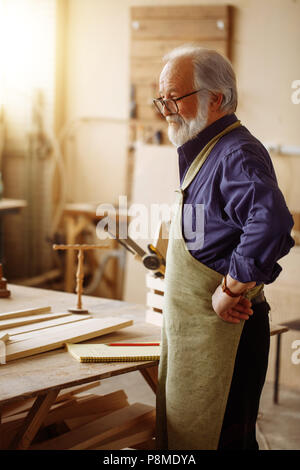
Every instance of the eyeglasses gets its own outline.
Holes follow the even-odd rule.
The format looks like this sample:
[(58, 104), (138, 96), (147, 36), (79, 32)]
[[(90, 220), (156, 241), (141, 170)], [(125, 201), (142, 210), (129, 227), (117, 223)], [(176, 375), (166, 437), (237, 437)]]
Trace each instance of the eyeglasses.
[(190, 96), (203, 90), (203, 88), (198, 90), (197, 90), (177, 98), (171, 99), (165, 99), (161, 98), (153, 99), (153, 103), (156, 107), (159, 112), (164, 116), (163, 112), (164, 108), (164, 107), (172, 114), (176, 114), (179, 112), (178, 108), (177, 101), (181, 100), (186, 97)]

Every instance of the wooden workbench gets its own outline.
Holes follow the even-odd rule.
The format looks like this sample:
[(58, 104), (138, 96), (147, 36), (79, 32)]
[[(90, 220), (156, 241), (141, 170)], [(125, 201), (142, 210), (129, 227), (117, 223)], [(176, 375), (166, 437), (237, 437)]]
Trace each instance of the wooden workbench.
[[(18, 441), (14, 443), (13, 448), (21, 449), (28, 448), (45, 416), (56, 398), (60, 390), (137, 370), (140, 371), (154, 391), (156, 386), (158, 361), (101, 364), (101, 363), (85, 364), (77, 362), (64, 348), (53, 351), (39, 354), (0, 365), (0, 407), (19, 400), (31, 397), (37, 397), (27, 417)], [(83, 296), (83, 303), (89, 310), (93, 317), (100, 318), (115, 316), (135, 320), (133, 325), (117, 332), (94, 339), (89, 342), (127, 341), (129, 340), (156, 341), (160, 339), (160, 327), (144, 323), (145, 307), (118, 301), (88, 296)], [(53, 312), (63, 312), (76, 303), (76, 294), (12, 285), (7, 286), (11, 291), (11, 297), (7, 299), (0, 299), (0, 312), (24, 309), (40, 305), (50, 305)]]

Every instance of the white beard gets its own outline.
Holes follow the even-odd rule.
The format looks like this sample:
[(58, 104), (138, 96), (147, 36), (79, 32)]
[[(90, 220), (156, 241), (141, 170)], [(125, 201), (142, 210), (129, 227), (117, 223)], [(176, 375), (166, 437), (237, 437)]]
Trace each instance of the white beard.
[(196, 118), (189, 120), (184, 120), (181, 116), (177, 114), (166, 116), (166, 120), (167, 120), (169, 124), (168, 129), (168, 135), (169, 139), (174, 146), (178, 147), (182, 145), (188, 141), (192, 139), (202, 130), (206, 127), (207, 121), (207, 113), (198, 114)]

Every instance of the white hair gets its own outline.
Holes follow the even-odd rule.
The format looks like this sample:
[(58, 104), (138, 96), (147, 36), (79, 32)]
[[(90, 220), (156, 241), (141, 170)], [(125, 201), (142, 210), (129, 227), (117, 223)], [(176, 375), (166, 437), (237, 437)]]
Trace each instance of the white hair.
[(203, 48), (192, 44), (190, 45), (184, 45), (174, 49), (172, 51), (165, 55), (163, 59), (165, 63), (169, 61), (174, 61), (180, 58), (190, 57), (194, 66), (194, 83), (195, 89), (199, 89), (203, 88), (211, 92), (222, 93), (223, 99), (220, 110), (229, 114), (235, 112), (237, 105), (237, 90), (235, 73), (229, 60), (216, 51), (214, 50)]

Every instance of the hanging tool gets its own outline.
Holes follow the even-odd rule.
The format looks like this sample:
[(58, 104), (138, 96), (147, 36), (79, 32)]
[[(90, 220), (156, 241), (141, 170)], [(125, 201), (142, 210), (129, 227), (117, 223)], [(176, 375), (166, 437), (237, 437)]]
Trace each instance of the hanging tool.
[(164, 278), (165, 274), (165, 260), (164, 258), (154, 245), (150, 244), (147, 246), (149, 253), (148, 253), (143, 249), (133, 240), (127, 235), (127, 238), (121, 239), (119, 238), (117, 233), (115, 234), (106, 227), (105, 230), (111, 236), (115, 239), (130, 252), (134, 255), (136, 259), (142, 262), (146, 269), (153, 271), (154, 276)]

